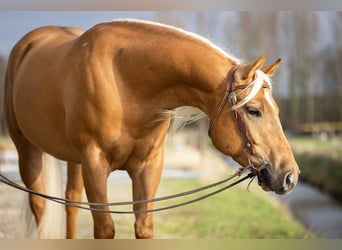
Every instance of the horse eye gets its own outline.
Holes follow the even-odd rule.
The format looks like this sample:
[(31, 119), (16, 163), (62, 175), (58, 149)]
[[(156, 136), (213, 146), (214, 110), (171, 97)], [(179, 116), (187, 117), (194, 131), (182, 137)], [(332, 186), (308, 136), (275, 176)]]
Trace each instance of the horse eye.
[(251, 115), (257, 117), (261, 117), (261, 112), (258, 108), (254, 107), (245, 107), (245, 109), (249, 115)]

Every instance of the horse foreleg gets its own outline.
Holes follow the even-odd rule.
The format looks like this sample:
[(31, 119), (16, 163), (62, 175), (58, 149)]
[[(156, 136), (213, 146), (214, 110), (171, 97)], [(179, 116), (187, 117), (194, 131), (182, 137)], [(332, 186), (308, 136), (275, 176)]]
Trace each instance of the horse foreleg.
[[(130, 176), (132, 180), (133, 188), (133, 197), (134, 201), (141, 200), (151, 199), (155, 198), (156, 193), (160, 180), (162, 170), (163, 160), (163, 153), (161, 148), (159, 155), (158, 154), (152, 159), (142, 162), (142, 165), (139, 169), (138, 173), (129, 171)], [(153, 238), (153, 213), (142, 213), (140, 214), (136, 214), (135, 227), (135, 235), (137, 239), (146, 239)], [(141, 204), (134, 204), (133, 207), (134, 211), (140, 211), (149, 210), (153, 209), (153, 203), (145, 203)]]
[[(67, 199), (78, 201), (81, 201), (82, 199), (83, 184), (81, 164), (76, 164), (68, 162), (67, 177), (67, 184), (66, 191), (65, 195)], [(76, 235), (78, 208), (70, 206), (66, 206), (67, 224), (67, 233), (66, 237), (69, 239), (75, 239)]]
[[(88, 200), (91, 203), (108, 203), (107, 198), (107, 178), (110, 170), (110, 166), (108, 162), (105, 158), (103, 154), (96, 148), (91, 148), (93, 149), (88, 149), (88, 153), (82, 163), (82, 174), (85, 188)], [(92, 215), (94, 224), (94, 238), (114, 238), (115, 234), (114, 223), (109, 213), (100, 212), (92, 211)], [(91, 208), (101, 210), (109, 210), (109, 206), (95, 206), (91, 205)]]

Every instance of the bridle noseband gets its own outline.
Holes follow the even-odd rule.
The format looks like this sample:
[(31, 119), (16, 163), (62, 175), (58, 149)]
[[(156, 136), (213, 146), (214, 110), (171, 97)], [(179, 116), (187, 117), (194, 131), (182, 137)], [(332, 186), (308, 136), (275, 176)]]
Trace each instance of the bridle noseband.
[[(264, 158), (261, 154), (255, 152), (254, 147), (252, 141), (249, 136), (245, 122), (240, 114), (237, 109), (231, 108), (231, 111), (234, 111), (235, 117), (237, 124), (238, 129), (243, 139), (245, 148), (248, 152), (248, 161), (249, 167), (257, 171), (258, 176), (259, 172), (269, 164)], [(255, 82), (240, 85), (236, 86), (235, 83), (235, 76), (234, 78), (235, 73), (240, 66), (241, 65), (236, 65), (228, 72), (228, 79), (226, 87), (225, 94), (212, 120), (210, 121), (208, 133), (211, 138), (211, 132), (215, 125), (218, 118), (222, 112), (223, 109), (227, 102), (229, 101), (232, 107), (237, 104), (237, 96), (236, 91), (245, 89), (251, 87)], [(254, 166), (251, 161), (251, 156), (254, 155), (260, 157), (263, 162), (257, 167)], [(262, 87), (267, 88), (270, 87), (266, 84)]]

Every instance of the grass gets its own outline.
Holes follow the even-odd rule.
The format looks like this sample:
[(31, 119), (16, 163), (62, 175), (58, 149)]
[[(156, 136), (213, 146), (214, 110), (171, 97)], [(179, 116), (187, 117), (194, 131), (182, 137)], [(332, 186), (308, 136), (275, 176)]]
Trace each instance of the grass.
[(293, 149), (296, 159), (301, 170), (301, 179), (318, 187), (324, 191), (333, 195), (338, 200), (342, 203), (342, 157), (341, 159), (342, 151), (342, 141), (340, 136), (329, 140), (323, 140), (318, 138), (306, 137), (296, 137), (288, 139)]
[[(238, 187), (235, 187), (217, 195), (197, 203), (167, 211), (154, 213), (154, 223), (155, 239), (238, 239), (273, 238), (277, 239), (300, 238), (311, 238), (315, 236), (306, 229), (298, 222), (291, 218), (288, 212), (283, 208), (272, 198), (253, 183), (249, 193), (246, 189), (247, 182)], [(158, 196), (166, 195), (180, 192), (204, 185), (201, 181), (194, 179), (183, 180), (175, 179), (167, 179), (162, 181), (159, 189)], [(133, 229), (134, 215), (113, 215), (116, 225), (116, 238), (127, 239), (135, 238)], [(121, 190), (119, 194), (114, 192), (110, 192), (110, 200), (127, 200), (130, 196), (130, 184), (121, 182), (110, 185), (110, 190)], [(85, 211), (81, 211), (81, 217), (79, 220), (79, 229), (83, 231), (81, 238), (92, 238), (92, 225), (90, 213)], [(157, 206), (169, 205), (170, 201)], [(171, 201), (176, 202), (184, 201), (184, 199)]]
[[(255, 190), (249, 192), (244, 188), (234, 188), (219, 194), (201, 202), (159, 215), (157, 216), (162, 216), (156, 222), (156, 228), (160, 227), (161, 231), (157, 233), (156, 237), (162, 237), (164, 230), (171, 234), (173, 238), (216, 238), (222, 239), (227, 238), (302, 238), (306, 236), (306, 231), (299, 223), (294, 221), (281, 207), (267, 196)], [(197, 187), (203, 185), (197, 180), (168, 180), (163, 183), (161, 187), (166, 186), (174, 192), (176, 192), (186, 189)]]
[[(155, 238), (164, 239), (240, 239), (273, 238), (277, 239), (300, 238), (312, 238), (316, 236), (305, 228), (290, 216), (286, 208), (282, 207), (276, 200), (267, 193), (263, 192), (256, 184), (252, 184), (249, 193), (247, 190), (247, 183), (243, 183), (236, 187), (197, 203), (167, 211), (154, 213), (154, 226)], [(158, 190), (158, 197), (193, 189), (200, 186), (208, 184), (196, 179), (163, 179)], [(134, 215), (113, 215), (116, 227), (116, 238), (126, 239), (130, 239), (134, 238)], [(131, 186), (129, 181), (116, 181), (108, 184), (109, 201), (131, 200)], [(91, 212), (82, 210), (84, 211), (80, 211), (78, 222), (78, 238), (92, 238), (93, 233)], [(184, 201), (184, 198), (170, 202), (161, 204), (162, 206)], [(4, 144), (9, 142), (3, 139)], [(199, 196), (191, 196), (194, 198)]]
[(336, 160), (342, 160), (341, 155), (342, 157), (342, 137), (335, 137), (331, 139), (321, 139), (317, 137), (305, 136), (298, 136), (294, 137), (288, 137), (290, 143), (294, 151), (299, 154), (305, 153), (318, 155), (323, 156)]

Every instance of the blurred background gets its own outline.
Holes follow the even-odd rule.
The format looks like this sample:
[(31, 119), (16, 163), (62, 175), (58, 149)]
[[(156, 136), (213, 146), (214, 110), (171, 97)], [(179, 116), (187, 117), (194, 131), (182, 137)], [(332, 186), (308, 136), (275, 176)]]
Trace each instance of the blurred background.
[[(160, 22), (182, 28), (205, 37), (234, 56), (247, 63), (254, 60), (266, 52), (269, 56), (268, 63), (272, 63), (278, 58), (282, 59), (281, 67), (273, 78), (273, 94), (280, 108), (280, 118), (301, 169), (301, 182), (291, 194), (283, 197), (275, 196), (261, 192), (255, 183), (251, 188), (252, 192), (248, 193), (245, 187), (238, 189), (235, 197), (230, 191), (213, 199), (213, 205), (217, 198), (217, 206), (223, 203), (232, 203), (230, 195), (234, 196), (236, 209), (243, 213), (234, 215), (228, 206), (216, 220), (211, 216), (199, 221), (196, 216), (212, 214), (211, 208), (194, 206), (188, 213), (184, 210), (176, 215), (170, 212), (156, 216), (158, 238), (296, 238), (317, 237), (342, 238), (342, 136), (342, 12), (239, 12), (235, 11), (213, 12), (122, 12), (60, 12), (13, 12), (0, 11), (0, 98), (3, 99), (3, 88), (7, 59), (12, 47), (25, 33), (39, 26), (50, 25), (74, 26), (88, 29), (97, 23), (119, 18), (134, 18)], [(165, 168), (160, 190), (167, 194), (206, 182), (221, 178), (237, 165), (230, 158), (222, 155), (213, 149), (207, 136), (207, 121), (203, 120), (185, 128), (174, 136), (172, 142), (166, 144)], [(0, 120), (1, 148), (0, 170), (20, 180), (17, 176), (16, 154), (8, 136), (3, 114), (2, 100), (1, 102)], [(0, 213), (0, 238), (16, 237), (8, 232), (14, 224), (6, 212)], [(129, 185), (127, 177), (123, 174), (113, 175), (110, 180), (116, 185)], [(89, 226), (82, 226), (84, 233), (79, 237), (88, 237), (91, 233), (89, 212), (83, 215), (88, 218), (79, 222)], [(125, 226), (130, 219), (121, 217), (117, 219), (126, 233), (121, 238), (133, 236), (130, 228)], [(242, 230), (234, 230), (246, 216), (251, 219)], [(3, 200), (2, 207), (7, 206), (9, 211), (14, 209), (13, 204)], [(183, 230), (179, 230), (175, 221), (189, 225)], [(1, 185), (0, 194), (5, 193), (10, 189)], [(229, 215), (233, 222), (221, 221)], [(255, 210), (264, 211), (265, 215), (255, 214)], [(280, 217), (269, 218), (270, 212)], [(289, 225), (279, 229), (279, 224)], [(252, 199), (245, 198), (252, 195), (257, 196)], [(169, 223), (165, 223), (165, 217), (169, 218)], [(182, 215), (188, 222), (181, 221)], [(125, 200), (131, 196), (122, 195)], [(265, 216), (271, 221), (265, 223)], [(119, 197), (113, 194), (114, 201)], [(216, 209), (215, 214), (220, 214)]]

